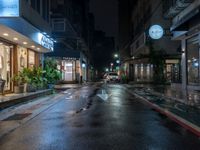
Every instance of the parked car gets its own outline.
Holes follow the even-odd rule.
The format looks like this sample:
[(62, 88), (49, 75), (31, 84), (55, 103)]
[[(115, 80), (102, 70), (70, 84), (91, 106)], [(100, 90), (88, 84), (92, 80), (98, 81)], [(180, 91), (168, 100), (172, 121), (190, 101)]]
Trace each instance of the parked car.
[(105, 77), (105, 81), (108, 82), (119, 82), (120, 80), (120, 79), (117, 73), (115, 72), (111, 72), (107, 73), (104, 77)]

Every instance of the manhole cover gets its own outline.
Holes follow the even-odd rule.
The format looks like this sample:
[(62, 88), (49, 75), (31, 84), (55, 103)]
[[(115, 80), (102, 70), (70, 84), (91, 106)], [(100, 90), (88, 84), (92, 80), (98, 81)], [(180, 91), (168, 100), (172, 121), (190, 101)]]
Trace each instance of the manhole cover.
[(22, 114), (15, 114), (11, 116), (10, 116), (7, 118), (2, 121), (8, 121), (17, 120), (21, 120), (29, 116), (30, 115), (32, 114), (30, 113), (26, 113)]

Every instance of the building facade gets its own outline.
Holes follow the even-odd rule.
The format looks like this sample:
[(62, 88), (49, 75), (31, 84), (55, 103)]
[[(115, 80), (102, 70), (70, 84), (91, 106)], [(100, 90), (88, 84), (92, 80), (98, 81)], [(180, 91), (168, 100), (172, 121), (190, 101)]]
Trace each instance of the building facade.
[(0, 3), (0, 63), (0, 77), (6, 81), (5, 86), (5, 92), (13, 92), (13, 86), (12, 77), (24, 68), (36, 66), (42, 66), (43, 61), (43, 54), (49, 52), (53, 51), (54, 40), (50, 37), (51, 33), (51, 29), (48, 23), (48, 5), (45, 5), (50, 1), (45, 1), (46, 3), (40, 2), (37, 6), (37, 10), (35, 6), (35, 1), (21, 0), (11, 0), (7, 1), (3, 0)]
[(200, 1), (198, 0), (185, 0), (181, 1), (175, 0), (169, 0), (171, 1), (166, 1), (164, 2), (168, 5), (165, 5), (164, 14), (165, 12), (165, 18), (170, 19), (172, 23), (171, 26), (171, 32), (173, 33), (173, 37), (172, 40), (179, 41), (181, 45), (181, 53), (182, 51), (181, 58), (182, 80), (182, 84), (179, 86), (181, 86), (183, 90), (199, 90), (200, 88), (200, 68), (199, 64), (200, 58), (199, 59), (200, 49)]
[[(80, 80), (85, 81), (90, 80), (91, 75), (90, 74), (91, 70), (90, 61), (90, 39), (91, 35), (89, 31), (90, 22), (89, 21), (90, 16), (89, 12), (89, 1), (87, 0), (83, 1), (79, 0), (58, 0), (60, 1), (51, 0), (51, 23), (53, 30), (53, 37), (56, 39), (57, 43), (55, 47), (55, 52), (51, 54), (47, 54), (47, 56), (58, 58), (60, 59), (59, 62), (63, 62), (61, 68), (63, 68), (62, 72), (65, 72), (63, 76), (63, 81), (80, 82)], [(66, 68), (64, 64), (66, 64), (70, 71), (68, 73), (70, 77), (66, 76)], [(74, 68), (80, 68), (78, 69), (72, 69)], [(75, 52), (76, 56), (74, 57)], [(72, 78), (70, 74), (72, 74)]]
[[(122, 66), (123, 72), (130, 78), (128, 79), (137, 82), (151, 82), (154, 80), (156, 72), (156, 66), (161, 63), (155, 60), (162, 58), (164, 62), (162, 71), (165, 77), (168, 82), (180, 82), (180, 62), (181, 54), (178, 50), (181, 44), (175, 41), (171, 41), (171, 37), (169, 31), (170, 25), (170, 21), (163, 18), (163, 8), (164, 4), (162, 0), (153, 0), (149, 1), (145, 0), (141, 0), (132, 4), (131, 11), (131, 17), (128, 22), (131, 22), (131, 35), (127, 34), (130, 39), (124, 47), (121, 47), (121, 51), (129, 51), (129, 57)], [(162, 38), (158, 39), (152, 39), (149, 34), (149, 29), (154, 25), (158, 25), (162, 27), (164, 34)], [(130, 3), (129, 1), (126, 2)]]

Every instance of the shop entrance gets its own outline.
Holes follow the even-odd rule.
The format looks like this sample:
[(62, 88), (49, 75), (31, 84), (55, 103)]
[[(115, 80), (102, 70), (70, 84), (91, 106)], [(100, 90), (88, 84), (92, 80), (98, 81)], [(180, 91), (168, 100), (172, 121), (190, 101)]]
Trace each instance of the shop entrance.
[(65, 65), (65, 81), (72, 81), (73, 79), (73, 63), (71, 62), (66, 62)]

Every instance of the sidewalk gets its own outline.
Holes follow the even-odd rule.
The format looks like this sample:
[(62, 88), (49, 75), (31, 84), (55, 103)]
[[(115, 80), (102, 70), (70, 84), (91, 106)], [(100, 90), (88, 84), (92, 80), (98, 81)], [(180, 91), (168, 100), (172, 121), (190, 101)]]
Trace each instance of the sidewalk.
[(142, 99), (157, 111), (165, 115), (187, 129), (191, 131), (197, 135), (200, 136), (200, 93), (196, 92), (192, 92), (185, 93), (181, 91), (178, 89), (172, 89), (168, 86), (162, 86), (142, 85), (127, 85), (126, 87), (128, 88), (130, 93), (135, 95), (137, 97)]

